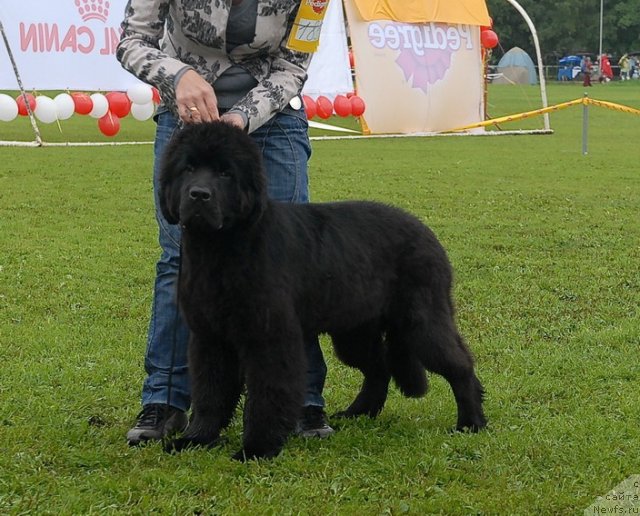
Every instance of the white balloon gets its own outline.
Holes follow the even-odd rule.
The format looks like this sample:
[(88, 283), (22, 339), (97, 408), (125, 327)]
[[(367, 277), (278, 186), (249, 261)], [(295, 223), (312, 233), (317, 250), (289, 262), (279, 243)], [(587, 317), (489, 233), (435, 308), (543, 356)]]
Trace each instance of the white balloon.
[(4, 94), (0, 94), (0, 121), (8, 122), (13, 120), (17, 117), (18, 113), (18, 106), (15, 100), (11, 96)]
[(109, 106), (107, 98), (103, 94), (97, 93), (93, 93), (90, 97), (93, 103), (93, 107), (89, 115), (94, 118), (101, 118), (106, 115), (109, 110)]
[(144, 84), (140, 83), (132, 86), (127, 90), (127, 94), (132, 103), (137, 104), (146, 104), (152, 101), (153, 97), (153, 92), (151, 86)]
[(65, 93), (61, 93), (53, 99), (56, 105), (57, 111), (57, 118), (60, 120), (67, 120), (74, 114), (75, 110), (75, 105), (73, 99), (69, 94)]
[(36, 102), (36, 106), (34, 112), (35, 116), (39, 120), (44, 123), (54, 123), (57, 119), (57, 108), (56, 104), (53, 99), (46, 96), (38, 96), (35, 98)]
[(149, 102), (145, 104), (138, 104), (134, 103), (131, 105), (131, 109), (130, 113), (136, 120), (143, 121), (148, 120), (154, 113), (155, 107), (153, 102)]

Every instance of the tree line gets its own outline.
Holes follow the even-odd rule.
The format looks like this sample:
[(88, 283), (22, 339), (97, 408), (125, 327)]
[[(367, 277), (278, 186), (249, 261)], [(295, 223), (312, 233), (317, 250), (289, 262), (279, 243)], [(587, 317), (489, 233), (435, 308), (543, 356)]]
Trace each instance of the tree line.
[[(595, 56), (599, 50), (600, 28), (600, 0), (518, 0), (519, 4), (526, 10), (536, 27), (544, 62), (548, 65), (557, 64), (558, 59), (569, 54), (589, 53)], [(640, 51), (640, 0), (603, 0), (603, 32), (602, 51), (616, 58), (627, 52)], [(499, 35), (500, 45), (505, 52), (516, 45), (529, 53), (535, 62), (535, 49), (531, 33), (525, 21), (517, 10), (506, 0), (487, 0), (487, 6), (493, 21), (493, 30)], [(499, 58), (502, 52), (493, 52)]]

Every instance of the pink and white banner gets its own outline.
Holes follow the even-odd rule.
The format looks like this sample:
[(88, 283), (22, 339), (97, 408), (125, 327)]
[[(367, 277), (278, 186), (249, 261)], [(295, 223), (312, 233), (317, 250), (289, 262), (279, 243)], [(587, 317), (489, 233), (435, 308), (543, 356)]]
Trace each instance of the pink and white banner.
[[(0, 2), (0, 16), (25, 89), (47, 90), (52, 89), (123, 90), (139, 81), (122, 68), (115, 58), (115, 52), (120, 36), (120, 23), (123, 17), (126, 0), (13, 0)], [(0, 44), (0, 89), (17, 89), (18, 85), (4, 44)]]

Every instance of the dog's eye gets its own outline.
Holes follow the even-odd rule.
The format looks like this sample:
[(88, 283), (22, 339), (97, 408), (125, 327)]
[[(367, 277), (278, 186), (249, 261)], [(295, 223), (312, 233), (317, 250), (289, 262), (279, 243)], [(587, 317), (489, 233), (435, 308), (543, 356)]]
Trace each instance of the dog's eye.
[(184, 167), (185, 172), (189, 174), (193, 173), (194, 171), (194, 167), (192, 165), (188, 164)]
[(231, 178), (231, 175), (228, 170), (221, 170), (219, 173), (219, 177), (224, 178)]

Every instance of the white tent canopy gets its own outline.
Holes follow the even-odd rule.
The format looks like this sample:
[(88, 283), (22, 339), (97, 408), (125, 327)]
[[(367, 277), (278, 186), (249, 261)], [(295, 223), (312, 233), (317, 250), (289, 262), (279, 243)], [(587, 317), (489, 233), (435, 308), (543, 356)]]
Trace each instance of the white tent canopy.
[(329, 2), (325, 19), (322, 27), (319, 47), (311, 62), (308, 72), (309, 76), (303, 92), (314, 98), (323, 95), (333, 100), (337, 94), (344, 94), (353, 91), (353, 85), (349, 61), (346, 32), (342, 2), (338, 0), (334, 0)]

